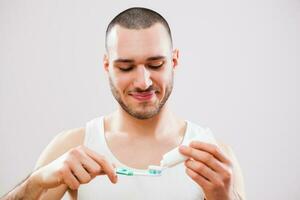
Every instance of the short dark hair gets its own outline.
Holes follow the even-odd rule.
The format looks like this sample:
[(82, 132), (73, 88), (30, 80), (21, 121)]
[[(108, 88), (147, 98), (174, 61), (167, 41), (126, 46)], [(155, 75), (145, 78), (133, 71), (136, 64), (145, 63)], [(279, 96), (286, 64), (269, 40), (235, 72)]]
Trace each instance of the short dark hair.
[(133, 7), (123, 11), (113, 18), (109, 24), (106, 30), (105, 43), (106, 50), (108, 51), (107, 40), (108, 35), (111, 30), (115, 25), (119, 25), (125, 28), (132, 29), (143, 29), (148, 28), (155, 24), (155, 23), (159, 23), (163, 25), (166, 29), (170, 39), (171, 45), (172, 47), (172, 36), (170, 28), (168, 22), (158, 13), (150, 9), (141, 7)]

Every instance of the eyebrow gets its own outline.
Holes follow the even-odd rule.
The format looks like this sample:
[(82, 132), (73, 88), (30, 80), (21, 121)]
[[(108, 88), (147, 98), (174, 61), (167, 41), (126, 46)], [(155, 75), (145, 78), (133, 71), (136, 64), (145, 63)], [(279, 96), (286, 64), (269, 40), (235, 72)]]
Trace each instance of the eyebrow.
[[(127, 63), (134, 63), (134, 60), (132, 59), (126, 59), (121, 58), (117, 59), (113, 61), (114, 63), (118, 62)], [(167, 57), (164, 56), (152, 56), (154, 57), (150, 57), (145, 60), (147, 61), (152, 61), (164, 59)]]
[(147, 58), (147, 61), (159, 60), (167, 58), (164, 56), (153, 56), (155, 57), (151, 57)]

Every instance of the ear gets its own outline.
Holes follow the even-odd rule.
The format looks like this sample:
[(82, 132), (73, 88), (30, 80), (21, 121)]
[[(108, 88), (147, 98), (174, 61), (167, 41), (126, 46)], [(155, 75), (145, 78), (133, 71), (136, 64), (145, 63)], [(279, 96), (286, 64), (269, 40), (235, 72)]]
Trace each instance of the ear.
[(107, 54), (104, 54), (103, 61), (103, 66), (105, 71), (108, 72), (109, 68), (109, 58)]
[(172, 67), (175, 69), (178, 64), (179, 56), (179, 50), (178, 49), (174, 49), (172, 52)]

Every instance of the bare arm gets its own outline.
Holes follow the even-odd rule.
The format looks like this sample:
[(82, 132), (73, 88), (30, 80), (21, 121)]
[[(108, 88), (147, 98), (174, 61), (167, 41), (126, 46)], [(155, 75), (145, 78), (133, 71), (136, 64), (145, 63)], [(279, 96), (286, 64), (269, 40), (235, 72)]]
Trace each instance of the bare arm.
[(76, 191), (80, 185), (89, 182), (98, 175), (107, 175), (112, 183), (117, 183), (117, 178), (115, 172), (111, 163), (110, 163), (101, 155), (82, 145), (84, 136), (84, 129), (75, 129), (60, 134), (49, 144), (41, 155), (36, 165), (35, 170), (27, 179), (4, 197), (5, 200), (18, 200), (16, 199), (32, 200), (36, 199), (49, 200), (61, 199), (67, 190), (72, 191), (70, 195), (71, 199), (76, 199), (77, 195)]
[[(72, 148), (82, 144), (83, 142), (85, 130), (82, 128), (62, 132), (55, 137), (45, 149), (40, 156), (35, 166), (34, 171), (48, 164)], [(21, 183), (17, 186), (0, 200), (25, 199), (23, 200), (32, 199), (41, 199), (45, 200), (50, 199), (54, 200), (57, 199), (61, 199), (64, 194), (68, 188), (66, 185), (62, 185), (55, 188), (46, 190), (41, 187), (37, 182), (37, 178), (33, 172)]]
[(42, 194), (44, 191), (44, 189), (37, 184), (36, 183), (33, 179), (31, 175), (29, 175), (23, 182), (18, 185), (11, 191), (0, 199), (3, 200), (20, 200), (18, 199), (27, 200), (38, 199)]
[[(79, 129), (74, 129), (62, 132), (55, 137), (44, 150), (37, 161), (35, 166), (35, 170), (44, 166), (48, 164), (71, 149), (78, 146), (83, 144), (85, 132), (85, 128), (77, 128)], [(68, 190), (69, 194), (70, 192), (70, 196), (74, 196), (75, 191), (70, 190), (67, 185), (63, 184), (55, 188), (49, 189), (45, 192), (44, 193), (40, 199), (43, 200), (60, 200)]]

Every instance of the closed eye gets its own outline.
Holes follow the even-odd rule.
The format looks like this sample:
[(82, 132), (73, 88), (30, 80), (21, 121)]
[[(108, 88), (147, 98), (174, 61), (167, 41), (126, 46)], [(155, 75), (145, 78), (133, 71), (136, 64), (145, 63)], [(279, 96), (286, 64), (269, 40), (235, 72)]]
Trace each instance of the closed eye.
[(153, 62), (148, 64), (147, 66), (153, 69), (158, 69), (163, 66), (164, 62), (165, 61), (156, 61), (158, 62)]
[(119, 67), (120, 70), (124, 72), (127, 72), (132, 70), (134, 68), (132, 67), (125, 67), (127, 68), (123, 67)]

